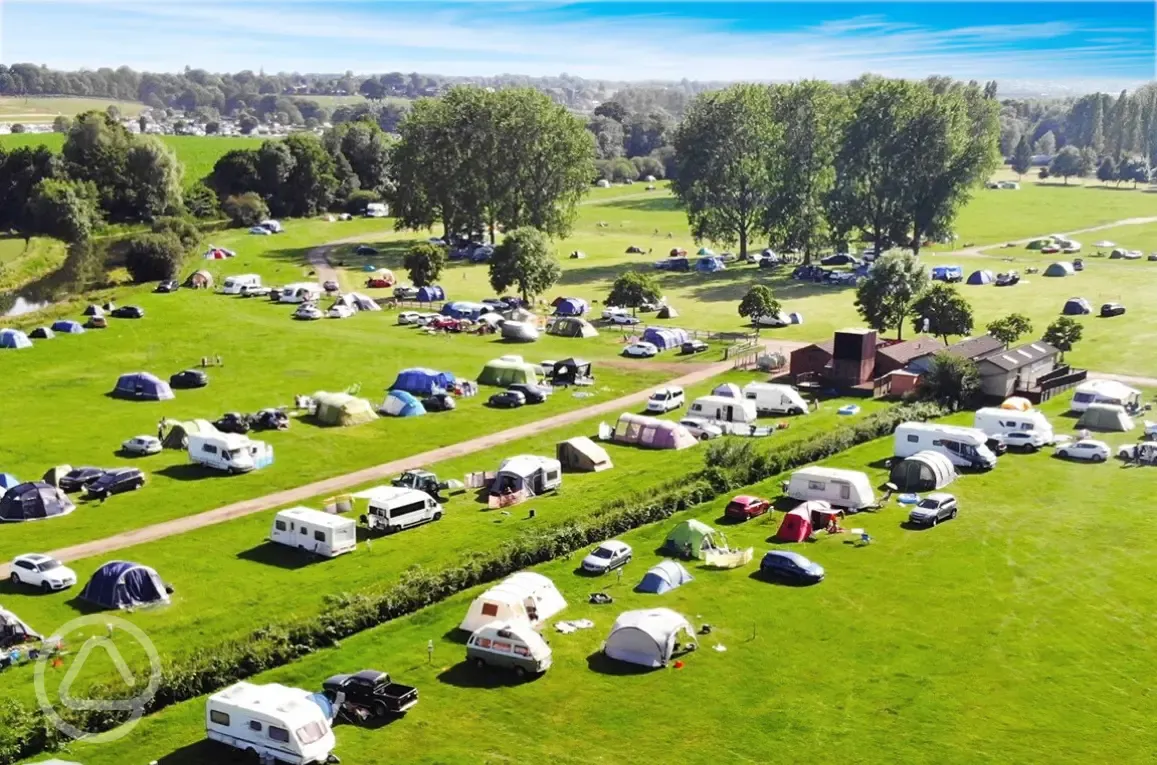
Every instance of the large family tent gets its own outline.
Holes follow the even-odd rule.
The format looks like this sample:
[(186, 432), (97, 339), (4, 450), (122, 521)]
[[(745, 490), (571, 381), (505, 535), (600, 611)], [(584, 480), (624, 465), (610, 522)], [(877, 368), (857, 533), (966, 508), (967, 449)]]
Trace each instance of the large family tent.
[(369, 311), (382, 311), (381, 306), (373, 299), (363, 294), (356, 292), (352, 292), (339, 296), (331, 307), (341, 306), (345, 306), (356, 312)]
[(532, 324), (524, 322), (506, 320), (501, 324), (500, 332), (502, 339), (514, 342), (533, 342), (539, 339), (539, 331), (537, 327)]
[(587, 302), (580, 298), (563, 298), (555, 302), (554, 309), (555, 316), (568, 316), (575, 317), (584, 315), (589, 309)]
[(429, 303), (441, 301), (446, 299), (445, 291), (441, 286), (433, 285), (419, 288), (416, 295), (417, 302)]
[(410, 393), (400, 390), (389, 390), (379, 410), (381, 414), (389, 416), (404, 417), (420, 416), (426, 414), (426, 410), (421, 402)]
[(940, 489), (952, 483), (956, 476), (955, 470), (950, 460), (942, 453), (926, 450), (917, 453), (905, 459), (894, 461), (890, 473), (890, 480), (901, 492), (925, 492)]
[(671, 530), (664, 541), (663, 549), (671, 553), (685, 557), (699, 559), (703, 557), (706, 550), (715, 549), (723, 545), (716, 545), (715, 538), (716, 533), (713, 528), (695, 519), (690, 519), (680, 523)]
[(369, 401), (344, 393), (333, 393), (321, 391), (314, 394), (312, 398), (316, 405), (315, 416), (318, 422), (323, 425), (344, 427), (362, 424), (377, 419), (377, 415)]
[(993, 272), (989, 270), (978, 270), (973, 272), (968, 276), (966, 284), (971, 285), (984, 285), (991, 284), (995, 279)]
[(775, 536), (775, 540), (783, 542), (802, 542), (811, 536), (813, 532), (812, 516), (811, 509), (807, 506), (811, 503), (805, 502), (785, 514)]
[(25, 643), (40, 641), (43, 637), (34, 631), (31, 627), (14, 613), (0, 607), (0, 649), (5, 649)]
[(183, 450), (187, 449), (190, 435), (212, 435), (217, 432), (215, 427), (208, 421), (203, 419), (196, 419), (188, 421), (171, 421), (167, 420), (164, 424), (167, 430), (161, 444), (165, 449)]
[(518, 455), (503, 460), (490, 487), (490, 495), (495, 496), (518, 494), (533, 496), (558, 488), (561, 483), (562, 465), (557, 459), (532, 455)]
[(539, 625), (563, 610), (566, 606), (566, 602), (550, 579), (538, 573), (523, 571), (514, 574), (479, 595), (471, 604), (466, 615), (460, 625), (459, 629), (472, 633), (485, 624), (495, 620), (527, 623), (533, 626)]
[(477, 382), (482, 385), (496, 386), (505, 388), (513, 384), (537, 383), (539, 381), (540, 367), (527, 362), (516, 356), (510, 356), (493, 360), (487, 363), (477, 378)]
[(584, 436), (580, 436), (563, 441), (556, 445), (556, 458), (564, 469), (575, 472), (599, 472), (614, 467), (606, 451), (592, 440)]
[(462, 301), (452, 301), (444, 304), (440, 311), (441, 315), (457, 319), (467, 319), (473, 321), (477, 320), (481, 316), (494, 310), (487, 304)]
[(1077, 428), (1110, 432), (1125, 432), (1133, 429), (1135, 425), (1123, 406), (1115, 404), (1095, 403), (1089, 405), (1080, 418), (1077, 424)]
[(175, 397), (168, 383), (147, 372), (135, 372), (121, 375), (116, 382), (112, 395), (118, 398), (133, 400), (158, 401), (175, 399)]
[(693, 580), (692, 576), (680, 563), (670, 560), (663, 560), (647, 571), (643, 578), (635, 588), (635, 592), (654, 594), (663, 594)]
[(670, 609), (658, 608), (624, 612), (616, 620), (604, 644), (603, 651), (609, 658), (646, 667), (656, 668), (666, 666), (675, 651), (679, 636), (685, 634), (689, 643), (694, 643), (695, 639), (692, 627), (685, 617)]
[(30, 332), (28, 334), (31, 339), (52, 339), (56, 336), (54, 331), (49, 327), (42, 326), (34, 329)]
[(81, 599), (105, 609), (124, 609), (144, 606), (169, 604), (169, 596), (164, 583), (154, 569), (136, 563), (123, 561), (112, 561), (101, 566), (93, 575), (80, 594)]
[(51, 329), (56, 332), (64, 334), (80, 334), (85, 332), (83, 325), (77, 321), (61, 319), (56, 321), (51, 325)]
[(1072, 275), (1076, 272), (1071, 262), (1063, 261), (1058, 261), (1049, 265), (1043, 273), (1043, 276), (1050, 277), (1063, 277)]
[(719, 257), (711, 255), (699, 257), (696, 263), (695, 270), (701, 273), (713, 273), (719, 271), (725, 270), (725, 264)]
[(648, 327), (643, 334), (641, 340), (653, 344), (661, 351), (679, 347), (691, 338), (685, 330), (676, 328)]
[(0, 499), (0, 521), (9, 522), (19, 522), (40, 520), (65, 515), (76, 509), (73, 503), (58, 487), (42, 481), (19, 484), (7, 490)]
[(0, 348), (7, 349), (22, 349), (32, 347), (32, 342), (24, 332), (16, 329), (0, 329)]
[(1092, 307), (1089, 301), (1082, 297), (1074, 297), (1067, 300), (1064, 305), (1062, 311), (1062, 315), (1087, 315), (1092, 313)]
[(184, 282), (184, 286), (195, 289), (205, 289), (212, 288), (214, 284), (213, 276), (210, 272), (203, 270), (197, 270), (188, 276)]
[(547, 329), (548, 334), (556, 336), (576, 338), (584, 338), (595, 337), (599, 334), (596, 328), (591, 325), (589, 321), (578, 317), (559, 317), (549, 323)]
[(630, 413), (622, 413), (619, 418), (615, 427), (605, 440), (657, 449), (682, 449), (692, 447), (698, 442), (685, 427), (676, 422)]
[(586, 360), (574, 358), (570, 358), (555, 362), (547, 377), (552, 385), (572, 385), (582, 381), (588, 381), (593, 379), (592, 364)]
[(1118, 404), (1124, 406), (1128, 411), (1140, 407), (1142, 400), (1142, 391), (1115, 380), (1108, 380), (1096, 379), (1084, 381), (1075, 388), (1070, 408), (1072, 411), (1083, 412), (1091, 403)]
[(390, 386), (390, 390), (401, 391), (418, 396), (428, 396), (435, 393), (449, 391), (455, 383), (456, 379), (452, 373), (417, 367), (404, 369), (399, 373), (394, 383)]

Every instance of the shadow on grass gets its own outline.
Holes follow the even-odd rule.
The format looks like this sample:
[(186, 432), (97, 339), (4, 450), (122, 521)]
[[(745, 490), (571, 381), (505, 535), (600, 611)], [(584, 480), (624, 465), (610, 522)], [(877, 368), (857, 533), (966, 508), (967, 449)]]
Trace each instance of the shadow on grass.
[(0, 596), (12, 596), (16, 595), (25, 596), (34, 596), (51, 594), (38, 587), (34, 587), (30, 585), (13, 583), (10, 579), (0, 580)]
[(758, 569), (749, 574), (748, 578), (766, 584), (791, 588), (806, 588), (818, 583), (775, 577), (764, 574), (761, 570)]
[[(644, 212), (679, 212), (680, 208), (675, 197), (669, 196), (658, 196), (648, 199), (626, 199), (595, 204), (596, 207), (628, 210)], [(658, 190), (652, 193), (659, 194)]]
[(289, 570), (299, 570), (326, 559), (322, 556), (303, 549), (292, 548), (285, 545), (271, 542), (266, 542), (243, 551), (235, 555), (238, 559), (260, 564), (278, 567)]
[(587, 656), (587, 665), (589, 670), (602, 674), (612, 676), (629, 676), (650, 674), (659, 668), (646, 667), (613, 659), (607, 656), (601, 649)]
[(108, 611), (104, 607), (79, 598), (79, 594), (66, 601), (69, 607), (75, 611), (83, 615), (91, 615)]
[(476, 689), (492, 689), (510, 687), (521, 685), (535, 681), (539, 676), (529, 674), (520, 679), (512, 670), (488, 667), (477, 667), (472, 662), (464, 661), (449, 668), (438, 675), (439, 682), (461, 688)]
[(154, 472), (158, 475), (178, 481), (195, 481), (216, 476), (222, 476), (227, 474), (196, 464), (186, 464), (168, 466)]
[(466, 645), (470, 636), (470, 632), (454, 627), (445, 632), (442, 637), (443, 640), (449, 642), (459, 645)]
[(914, 523), (909, 520), (904, 520), (899, 524), (901, 529), (909, 531), (926, 531), (933, 527), (925, 524), (918, 524)]
[(243, 753), (219, 743), (207, 739), (203, 739), (180, 748), (156, 760), (158, 765), (199, 765), (210, 762), (245, 762)]

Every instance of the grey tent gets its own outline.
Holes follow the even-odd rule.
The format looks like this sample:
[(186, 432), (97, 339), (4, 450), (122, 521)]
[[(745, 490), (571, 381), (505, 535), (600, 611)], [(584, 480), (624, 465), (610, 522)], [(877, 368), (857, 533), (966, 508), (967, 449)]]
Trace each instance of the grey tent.
[(190, 274), (187, 278), (184, 283), (186, 287), (197, 289), (210, 288), (213, 286), (213, 278), (210, 272), (203, 270), (198, 270)]
[(1134, 429), (1134, 422), (1128, 415), (1124, 407), (1118, 404), (1091, 403), (1085, 411), (1078, 422), (1077, 428), (1111, 432), (1125, 432)]
[(678, 587), (687, 582), (692, 581), (692, 577), (689, 573), (680, 563), (670, 560), (664, 560), (651, 568), (635, 588), (636, 592), (656, 594), (663, 594)]
[(679, 314), (677, 310), (671, 306), (665, 305), (657, 312), (657, 318), (662, 319), (678, 318)]
[(55, 333), (51, 328), (42, 326), (34, 329), (27, 336), (34, 339), (51, 339), (55, 337)]
[(593, 380), (592, 366), (590, 362), (582, 359), (570, 358), (555, 362), (547, 377), (549, 382), (553, 385), (570, 385), (577, 384), (581, 381), (588, 381)]
[(1051, 264), (1044, 270), (1043, 275), (1047, 277), (1063, 277), (1071, 275), (1075, 273), (1072, 263), (1065, 261), (1059, 261)]
[(902, 492), (924, 492), (940, 489), (949, 484), (955, 479), (956, 475), (953, 465), (947, 457), (939, 452), (921, 451), (905, 459), (895, 461), (891, 468), (890, 481)]
[(315, 416), (317, 422), (323, 425), (345, 427), (363, 424), (379, 418), (369, 401), (344, 393), (337, 393), (320, 391), (311, 396), (316, 405)]
[(95, 304), (89, 304), (83, 312), (83, 316), (98, 317), (103, 316), (104, 312), (100, 306)]
[(501, 327), (501, 335), (503, 339), (516, 342), (533, 342), (539, 339), (538, 328), (531, 324), (524, 322), (509, 320), (505, 320)]
[(14, 613), (0, 607), (0, 648), (6, 649), (13, 646), (41, 640), (41, 636), (37, 633)]
[(1063, 307), (1062, 312), (1063, 315), (1086, 315), (1092, 313), (1092, 307), (1088, 300), (1082, 297), (1075, 297), (1067, 300)]
[(606, 450), (587, 437), (583, 436), (562, 441), (556, 445), (556, 457), (561, 464), (564, 470), (579, 472), (599, 472), (614, 467)]

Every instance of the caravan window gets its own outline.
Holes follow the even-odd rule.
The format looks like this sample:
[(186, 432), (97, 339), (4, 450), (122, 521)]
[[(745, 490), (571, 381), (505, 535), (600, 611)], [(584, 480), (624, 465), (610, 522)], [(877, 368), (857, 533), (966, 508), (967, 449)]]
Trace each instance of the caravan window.
[(482, 648), (489, 648), (491, 644), (490, 638), (479, 637), (475, 639), (475, 644)]
[(326, 539), (325, 531), (321, 530), (316, 530), (314, 533), (314, 540), (324, 542)]
[(318, 722), (312, 722), (296, 730), (296, 735), (301, 744), (308, 745), (320, 740), (325, 734), (326, 730), (324, 725)]
[(488, 602), (483, 604), (481, 611), (484, 616), (489, 616), (493, 617), (498, 615), (498, 605), (495, 603), (490, 603)]
[(308, 529), (305, 526), (301, 527), (300, 532), (303, 536), (308, 534)]
[(253, 720), (248, 721), (248, 728), (253, 731), (260, 732), (263, 727), (261, 722)]
[(202, 444), (202, 451), (206, 453), (214, 454), (218, 453), (217, 447), (209, 444)]
[(512, 647), (511, 643), (502, 641), (496, 641), (498, 640), (492, 642), (492, 650), (499, 651), (507, 653), (511, 652)]
[(530, 654), (529, 650), (526, 646), (518, 644), (514, 644), (514, 653), (521, 656), (529, 656)]
[(826, 483), (819, 481), (808, 481), (808, 487), (809, 491), (816, 491), (821, 492), (826, 489)]
[(936, 439), (935, 438), (932, 442), (933, 447), (934, 446), (939, 446), (943, 445), (943, 444), (942, 440)]
[(559, 475), (557, 471), (548, 471), (545, 478), (549, 481), (553, 481), (558, 479), (558, 475)]
[(910, 443), (918, 443), (919, 439), (919, 436), (915, 434), (909, 434), (907, 437), (907, 441)]
[(286, 531), (287, 527), (285, 522), (280, 520), (275, 521), (275, 526), (276, 530), (281, 531)]
[(840, 491), (840, 495), (841, 499), (850, 499), (850, 485), (843, 483), (839, 484)]
[(426, 503), (425, 499), (417, 502), (390, 508), (388, 511), (388, 517), (393, 518), (421, 511), (425, 509)]
[(230, 718), (228, 714), (217, 710), (211, 710), (209, 716), (211, 723), (218, 725), (229, 726), (230, 724)]
[(270, 725), (267, 732), (269, 738), (276, 741), (288, 743), (289, 741), (289, 732), (287, 729)]
[(701, 404), (696, 403), (692, 405), (692, 411), (699, 412), (703, 411), (703, 408)]

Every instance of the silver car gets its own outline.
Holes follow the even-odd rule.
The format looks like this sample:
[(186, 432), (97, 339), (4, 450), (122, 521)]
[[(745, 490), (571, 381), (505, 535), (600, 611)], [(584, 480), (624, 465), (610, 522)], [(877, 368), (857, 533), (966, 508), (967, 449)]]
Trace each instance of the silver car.
[(928, 495), (917, 503), (910, 513), (909, 522), (914, 525), (923, 526), (936, 526), (940, 521), (954, 519), (957, 515), (957, 499), (951, 494), (940, 492), (936, 492)]
[(632, 548), (626, 543), (616, 540), (610, 540), (601, 544), (583, 559), (581, 566), (582, 570), (594, 574), (604, 574), (630, 561), (632, 556)]

